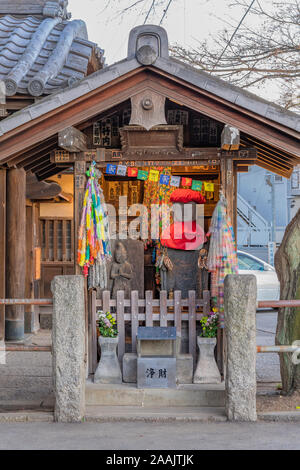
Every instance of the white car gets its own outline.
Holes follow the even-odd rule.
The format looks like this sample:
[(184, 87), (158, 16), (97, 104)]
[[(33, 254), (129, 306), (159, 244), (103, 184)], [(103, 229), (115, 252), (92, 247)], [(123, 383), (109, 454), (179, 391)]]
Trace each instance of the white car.
[(237, 250), (237, 254), (238, 258), (238, 262), (239, 274), (254, 274), (257, 279), (257, 301), (274, 300), (280, 300), (280, 284), (275, 270), (273, 266), (258, 258), (245, 252)]

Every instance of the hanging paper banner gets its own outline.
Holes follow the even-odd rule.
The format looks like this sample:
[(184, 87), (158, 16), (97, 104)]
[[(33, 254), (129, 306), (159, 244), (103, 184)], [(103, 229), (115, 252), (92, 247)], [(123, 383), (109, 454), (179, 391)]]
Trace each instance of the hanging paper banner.
[(204, 187), (205, 191), (212, 192), (214, 192), (214, 183), (204, 182)]
[(139, 180), (146, 181), (148, 178), (148, 171), (143, 170), (139, 170), (138, 172), (137, 179)]
[(193, 180), (192, 183), (192, 188), (190, 189), (197, 191), (201, 191), (202, 187), (202, 183), (201, 181)]
[(170, 175), (162, 174), (160, 175), (160, 179), (159, 181), (161, 185), (169, 185), (170, 179)]
[(110, 175), (114, 175), (116, 174), (116, 170), (117, 166), (112, 164), (107, 164), (106, 169), (106, 173)]
[(175, 187), (179, 187), (180, 185), (181, 177), (175, 176), (171, 176), (170, 185), (171, 186)]
[(138, 173), (138, 168), (134, 167), (128, 167), (128, 176), (131, 177), (137, 177)]
[(182, 184), (182, 186), (186, 186), (190, 187), (192, 184), (192, 178), (183, 177), (181, 182)]
[(156, 182), (158, 182), (159, 176), (159, 171), (157, 170), (153, 170), (151, 169), (149, 173), (149, 181)]
[(127, 170), (127, 166), (125, 165), (118, 165), (117, 168), (117, 175), (122, 176), (126, 176)]

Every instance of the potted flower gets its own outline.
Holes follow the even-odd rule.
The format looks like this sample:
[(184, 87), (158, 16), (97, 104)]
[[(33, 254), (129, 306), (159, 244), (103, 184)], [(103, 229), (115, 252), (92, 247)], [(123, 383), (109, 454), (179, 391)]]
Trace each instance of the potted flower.
[(98, 327), (99, 337), (98, 339), (101, 350), (101, 358), (94, 376), (94, 382), (97, 383), (109, 384), (116, 383), (122, 383), (122, 376), (120, 366), (117, 355), (118, 333), (116, 326), (116, 321), (109, 311), (105, 313), (102, 311), (98, 311)]
[(199, 350), (199, 357), (193, 381), (195, 383), (221, 383), (221, 376), (215, 360), (214, 351), (216, 344), (216, 339), (219, 322), (218, 313), (214, 310), (208, 315), (202, 317), (200, 321), (201, 329), (200, 336), (197, 337), (197, 342)]

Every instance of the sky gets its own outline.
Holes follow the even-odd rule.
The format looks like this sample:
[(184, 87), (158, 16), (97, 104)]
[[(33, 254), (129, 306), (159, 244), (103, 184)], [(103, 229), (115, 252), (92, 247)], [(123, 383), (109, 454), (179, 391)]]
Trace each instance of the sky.
[[(140, 4), (132, 11), (122, 16), (117, 14), (122, 7), (134, 2), (134, 0), (101, 0), (69, 0), (69, 9), (74, 19), (79, 18), (85, 20), (88, 28), (89, 39), (96, 42), (105, 52), (106, 62), (110, 64), (125, 58), (127, 54), (127, 44), (129, 31), (135, 26), (143, 24), (146, 14), (152, 4), (152, 0), (147, 0), (145, 4), (146, 8), (142, 9)], [(168, 12), (164, 19), (162, 26), (167, 30), (170, 44), (178, 43), (185, 46), (196, 46), (198, 41), (208, 38), (210, 34), (215, 34), (228, 24), (236, 26), (243, 14), (241, 7), (231, 6), (229, 0), (173, 0)], [(150, 17), (148, 23), (159, 24), (163, 13), (163, 8), (159, 8), (155, 16)]]
[[(108, 65), (126, 58), (129, 33), (132, 28), (143, 23), (153, 0), (146, 0), (142, 2), (138, 0), (70, 0), (68, 9), (72, 14), (72, 19), (83, 19), (86, 23), (90, 40), (98, 44), (105, 52), (106, 65)], [(196, 46), (204, 40), (213, 45), (215, 35), (227, 26), (232, 31), (238, 24), (246, 11), (243, 7), (234, 4), (234, 0), (172, 0), (170, 7), (161, 25), (167, 30), (170, 45), (175, 44), (183, 45), (187, 48)], [(257, 88), (251, 87), (249, 90), (271, 101), (275, 101), (279, 99), (280, 88), (273, 82)], [(163, 7), (159, 7), (153, 15), (149, 17), (147, 24), (159, 24), (163, 14)], [(258, 20), (257, 16), (248, 14), (243, 23), (255, 30)], [(139, 3), (134, 9), (125, 14), (119, 14), (123, 8), (135, 2)], [(274, 0), (263, 0), (265, 7), (271, 9)], [(246, 5), (250, 5), (251, 0), (244, 0)], [(280, 0), (284, 2), (289, 0)]]

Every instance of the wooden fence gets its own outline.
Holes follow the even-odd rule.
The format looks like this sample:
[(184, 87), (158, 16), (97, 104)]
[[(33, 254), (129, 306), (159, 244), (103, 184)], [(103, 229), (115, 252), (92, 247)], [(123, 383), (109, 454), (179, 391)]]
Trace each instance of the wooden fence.
[(89, 372), (94, 374), (97, 364), (97, 333), (96, 326), (98, 310), (110, 311), (116, 319), (119, 336), (118, 355), (121, 365), (123, 356), (125, 352), (125, 322), (130, 321), (131, 338), (131, 342), (130, 346), (131, 352), (136, 352), (136, 338), (138, 326), (153, 326), (153, 322), (158, 322), (158, 326), (176, 326), (177, 331), (177, 335), (181, 336), (182, 326), (183, 321), (187, 322), (188, 326), (188, 352), (193, 355), (195, 365), (196, 361), (196, 322), (200, 320), (202, 316), (210, 313), (210, 291), (207, 290), (203, 292), (203, 299), (196, 299), (196, 295), (195, 291), (190, 291), (187, 299), (181, 299), (181, 291), (174, 291), (174, 299), (167, 299), (167, 291), (160, 291), (160, 299), (153, 299), (152, 291), (145, 291), (145, 299), (139, 299), (138, 291), (132, 291), (130, 299), (124, 299), (124, 291), (117, 292), (117, 299), (110, 299), (110, 291), (104, 291), (101, 299), (97, 299), (95, 290), (90, 292), (89, 303), (88, 339), (89, 345)]

